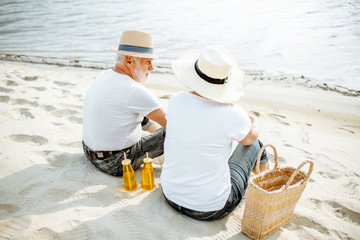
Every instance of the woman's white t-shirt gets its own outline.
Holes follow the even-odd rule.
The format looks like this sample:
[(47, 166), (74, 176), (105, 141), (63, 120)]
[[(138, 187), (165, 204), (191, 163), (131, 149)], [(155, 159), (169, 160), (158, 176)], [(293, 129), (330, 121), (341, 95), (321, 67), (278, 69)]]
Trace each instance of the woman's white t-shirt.
[(232, 152), (232, 147), (233, 141), (241, 141), (249, 132), (251, 128), (251, 121), (247, 114), (240, 106), (233, 104), (221, 104), (195, 95), (189, 92), (181, 92), (172, 96), (169, 101), (167, 113), (167, 130), (164, 147), (164, 163), (162, 167), (161, 180), (162, 189), (166, 197), (177, 204), (190, 209), (200, 211), (214, 211), (223, 208), (231, 191), (230, 173), (228, 162)]

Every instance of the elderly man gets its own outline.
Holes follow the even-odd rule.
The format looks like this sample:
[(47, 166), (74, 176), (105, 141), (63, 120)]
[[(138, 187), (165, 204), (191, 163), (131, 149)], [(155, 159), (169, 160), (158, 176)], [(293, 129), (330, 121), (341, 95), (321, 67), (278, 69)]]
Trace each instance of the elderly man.
[[(215, 220), (223, 217), (234, 210), (238, 205), (245, 194), (247, 183), (263, 143), (258, 140), (259, 128), (255, 117), (248, 115), (239, 105), (235, 104), (243, 93), (245, 86), (245, 74), (238, 66), (230, 52), (221, 46), (210, 46), (201, 51), (192, 50), (188, 51), (174, 61), (172, 67), (176, 76), (180, 82), (192, 90), (188, 92), (180, 92), (172, 96), (169, 101), (167, 117), (167, 132), (165, 142), (165, 159), (161, 175), (161, 184), (166, 201), (175, 209), (185, 215), (200, 220)], [(268, 168), (266, 151), (261, 156), (261, 171)], [(239, 143), (232, 154), (232, 145), (234, 141)]]
[[(85, 96), (83, 107), (83, 147), (86, 157), (93, 163), (95, 167), (106, 173), (116, 176), (121, 176), (123, 172), (121, 161), (124, 159), (124, 152), (131, 163), (134, 170), (140, 166), (147, 151), (150, 157), (154, 158), (163, 154), (163, 147), (166, 123), (165, 112), (161, 107), (158, 99), (145, 87), (141, 83), (145, 82), (153, 69), (152, 60), (157, 57), (153, 54), (152, 38), (149, 34), (139, 31), (126, 31), (122, 34), (118, 49), (114, 49), (117, 54), (114, 68), (102, 72), (92, 83)], [(143, 137), (142, 130), (146, 130), (152, 134), (149, 134)]]

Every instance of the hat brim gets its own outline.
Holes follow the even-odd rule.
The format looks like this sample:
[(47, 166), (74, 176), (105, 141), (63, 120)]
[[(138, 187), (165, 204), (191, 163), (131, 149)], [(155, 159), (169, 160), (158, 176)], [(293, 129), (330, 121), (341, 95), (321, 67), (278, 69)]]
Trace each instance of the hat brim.
[(201, 50), (188, 50), (177, 59), (172, 62), (172, 68), (178, 80), (184, 85), (189, 88), (193, 90), (202, 96), (213, 101), (221, 103), (233, 103), (239, 100), (244, 94), (245, 89), (246, 85), (246, 76), (243, 70), (236, 64), (232, 67), (230, 76), (227, 79), (225, 84), (213, 84), (205, 81), (196, 73), (194, 65), (196, 61), (200, 55)]
[(157, 59), (159, 58), (155, 55), (147, 53), (132, 52), (128, 51), (120, 51), (115, 48), (112, 48), (112, 51), (116, 52), (120, 54), (130, 56), (144, 58)]

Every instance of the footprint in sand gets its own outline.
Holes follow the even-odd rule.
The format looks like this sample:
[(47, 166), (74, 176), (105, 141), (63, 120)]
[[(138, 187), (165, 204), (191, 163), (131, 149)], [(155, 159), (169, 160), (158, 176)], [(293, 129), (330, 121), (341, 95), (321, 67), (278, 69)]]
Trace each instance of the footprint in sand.
[(34, 81), (38, 79), (40, 77), (38, 76), (24, 76), (26, 77), (21, 77), (23, 80), (28, 81)]
[(323, 171), (319, 171), (318, 173), (322, 176), (327, 179), (335, 179), (343, 177), (343, 173), (341, 173), (335, 170), (336, 171), (332, 170), (330, 170), (325, 172)]
[(59, 86), (75, 86), (75, 84), (68, 82), (55, 81), (54, 84), (58, 85)]
[(45, 91), (48, 89), (45, 87), (31, 87), (38, 91)]
[(96, 239), (116, 239), (119, 237), (115, 237), (112, 231), (105, 230), (99, 229), (101, 230), (96, 231), (96, 233), (95, 233), (93, 238)]
[[(20, 239), (61, 239), (59, 235), (59, 234), (52, 230), (48, 228), (44, 227), (39, 229), (38, 229), (35, 231), (34, 231), (31, 233), (24, 236)], [(71, 238), (74, 239), (76, 238)]]
[(14, 91), (14, 90), (6, 88), (0, 87), (0, 92), (9, 93), (15, 92)]
[(52, 153), (54, 154), (49, 154), (46, 158), (46, 159), (49, 163), (51, 165), (55, 167), (62, 168), (68, 165), (74, 161), (74, 157), (73, 154), (64, 153), (60, 154), (56, 153)]
[[(324, 199), (320, 199), (310, 198), (309, 200), (315, 204), (313, 208), (318, 210), (324, 212), (332, 218), (336, 217), (339, 222), (337, 226), (330, 230), (330, 229), (325, 227), (319, 222), (315, 222), (312, 220), (308, 221), (304, 221), (305, 217), (294, 216), (296, 220), (298, 217), (298, 221), (294, 222), (295, 226), (297, 226), (297, 230), (302, 224), (306, 227), (315, 229), (322, 233), (325, 235), (329, 235), (329, 229), (332, 236), (337, 235), (339, 239), (355, 239), (354, 233), (350, 232), (344, 232), (341, 226), (350, 224), (354, 226), (360, 226), (360, 214), (357, 210), (353, 210), (348, 207), (337, 202), (332, 200)], [(357, 203), (355, 199), (352, 205), (351, 203), (349, 206), (356, 206)], [(293, 222), (292, 218), (291, 222)]]
[(69, 188), (57, 187), (55, 188), (50, 188), (44, 191), (42, 195), (41, 194), (41, 199), (44, 201), (55, 203), (57, 203), (58, 206), (66, 201), (67, 202), (69, 202), (69, 198), (74, 194), (76, 190), (70, 190)]
[(80, 104), (71, 104), (61, 103), (60, 106), (64, 109), (74, 109), (72, 110), (76, 109), (80, 111), (82, 110), (82, 106), (81, 102)]
[[(347, 183), (343, 185), (345, 186), (350, 189), (352, 190), (350, 191), (352, 191), (360, 186), (359, 183), (358, 179), (353, 179), (349, 179)], [(357, 175), (355, 174), (354, 174), (355, 176)], [(358, 176), (356, 177), (358, 178)]]
[(67, 119), (70, 119), (68, 120), (74, 123), (81, 124), (82, 124), (82, 118), (80, 117), (71, 116)]
[(23, 143), (32, 143), (38, 145), (43, 145), (49, 142), (48, 141), (46, 138), (45, 138), (41, 136), (35, 135), (17, 134), (12, 134), (14, 135), (10, 135), (6, 137), (10, 139), (13, 141)]
[(67, 98), (68, 94), (72, 93), (69, 91), (69, 90), (61, 89), (61, 91), (64, 97), (65, 95)]
[[(115, 213), (114, 216), (116, 219), (119, 227), (118, 231), (123, 233), (125, 235), (122, 235), (123, 239), (147, 239), (138, 228), (138, 223), (133, 221), (132, 219), (142, 219), (142, 216), (137, 216), (137, 214), (132, 211), (121, 209)], [(130, 219), (129, 216), (133, 216)]]
[(18, 86), (19, 84), (14, 81), (10, 80), (7, 80), (6, 83), (7, 86)]
[(34, 183), (22, 190), (16, 195), (20, 196), (18, 197), (18, 201), (15, 202), (14, 205), (22, 210), (31, 209), (43, 192), (42, 187), (43, 187), (43, 183)]
[(172, 96), (170, 95), (164, 95), (159, 97), (161, 99), (168, 99)]
[(82, 103), (84, 96), (81, 94), (73, 94), (74, 98), (76, 98), (80, 100)]
[(268, 116), (269, 116), (276, 120), (282, 124), (287, 126), (291, 125), (290, 124), (282, 120), (285, 119), (286, 119), (286, 117), (282, 115), (276, 114), (268, 114)]
[(34, 119), (35, 117), (29, 110), (28, 108), (12, 108), (14, 109), (10, 109), (10, 110), (3, 113), (4, 115), (9, 117), (9, 118), (18, 120), (19, 118), (26, 119)]
[(12, 214), (18, 210), (19, 210), (19, 207), (18, 207), (14, 205), (8, 204), (0, 204), (0, 218), (3, 217), (7, 217)]
[(70, 147), (71, 148), (78, 149), (82, 150), (83, 146), (82, 148), (82, 142), (80, 141), (77, 141), (73, 142), (69, 142), (59, 143), (60, 146)]
[(305, 227), (307, 228), (314, 229), (319, 232), (325, 235), (327, 235), (329, 234), (329, 230), (327, 227), (323, 226), (323, 224), (319, 222), (315, 222), (315, 221), (307, 217), (301, 216), (294, 214), (291, 217), (289, 224), (285, 225), (284, 227), (290, 230), (298, 231), (300, 229)]
[(41, 105), (40, 108), (41, 108), (48, 112), (52, 112), (53, 111), (57, 109), (53, 106), (49, 105)]
[(357, 225), (360, 225), (360, 213), (347, 207), (347, 206), (341, 204), (335, 201), (331, 200), (323, 200), (312, 198), (308, 199), (314, 203), (317, 208), (320, 209), (325, 207), (329, 210), (332, 211), (335, 216), (347, 222), (353, 223)]
[(31, 102), (25, 99), (12, 99), (11, 102), (12, 104), (17, 105), (27, 105), (36, 106), (34, 107), (38, 106), (38, 104), (35, 100), (35, 102)]
[(338, 203), (338, 202), (333, 201), (329, 201), (329, 205), (330, 205), (333, 207), (335, 215), (339, 218), (344, 219), (349, 222), (355, 223), (355, 224), (359, 226), (360, 224), (360, 213), (352, 210), (343, 205)]
[(61, 110), (53, 111), (52, 114), (56, 117), (60, 118), (73, 115), (78, 113), (78, 111), (69, 109), (63, 109)]
[[(78, 226), (69, 231), (63, 232), (59, 234), (60, 239), (70, 239), (83, 240), (87, 240), (93, 238), (88, 234), (91, 233), (86, 225), (82, 224), (79, 225), (79, 221), (70, 221), (72, 222), (71, 225), (76, 225)], [(94, 239), (98, 239), (100, 238), (96, 238)]]
[(68, 178), (68, 180), (72, 179), (73, 180), (77, 180), (81, 179), (85, 176), (81, 174), (79, 175), (77, 171), (74, 170), (85, 167), (84, 166), (84, 160), (85, 156), (82, 149), (78, 148), (80, 149), (78, 149), (80, 153), (64, 153), (49, 151), (49, 152), (45, 157), (46, 161), (52, 166), (58, 168), (64, 169), (67, 168), (68, 170), (63, 173), (64, 177)]
[[(80, 116), (80, 112), (79, 110), (67, 109), (61, 109), (63, 110), (51, 111), (51, 112), (53, 115), (59, 118), (68, 117), (68, 120), (71, 122), (79, 124), (82, 124), (82, 117)], [(74, 107), (81, 109), (81, 107), (78, 107), (74, 105), (71, 106)], [(51, 110), (53, 108), (48, 107), (47, 109)]]
[(29, 227), (31, 222), (28, 218), (24, 217), (16, 217), (6, 220), (1, 220), (0, 223), (0, 239), (15, 239), (21, 235), (21, 233)]
[(360, 224), (360, 213), (358, 212), (356, 212), (350, 209), (345, 206), (334, 201), (330, 201), (329, 203), (333, 208), (335, 216), (336, 216), (341, 219), (343, 219), (348, 222), (353, 223), (354, 223), (359, 226)]
[[(125, 206), (129, 206), (129, 202), (123, 194), (115, 189), (109, 189), (109, 187), (103, 188), (103, 186), (101, 190), (100, 188), (97, 193), (92, 197), (95, 197), (98, 201), (102, 203), (103, 206), (107, 206), (106, 207), (111, 205), (111, 209), (119, 209)], [(94, 188), (96, 187), (95, 185)]]
[(8, 103), (10, 101), (10, 97), (8, 96), (0, 96), (0, 102), (3, 103)]
[(211, 239), (218, 239), (220, 240), (231, 239), (229, 238), (241, 232), (242, 213), (240, 216), (237, 212), (238, 210), (231, 214), (226, 224), (226, 231), (222, 231), (219, 229), (217, 234), (213, 233), (215, 235), (212, 235)]
[[(72, 194), (61, 202), (62, 204), (66, 203), (70, 203), (70, 204), (74, 203), (78, 205), (84, 206), (95, 207), (101, 206), (106, 207), (111, 206), (110, 209), (118, 209), (124, 206), (128, 206), (128, 201), (125, 199), (118, 199), (116, 190), (112, 194), (107, 188), (107, 186), (101, 185), (93, 185), (95, 186), (90, 186), (80, 190), (81, 191), (74, 192), (69, 194)], [(65, 196), (57, 194), (60, 198)], [(55, 194), (56, 197), (56, 193), (51, 193)]]

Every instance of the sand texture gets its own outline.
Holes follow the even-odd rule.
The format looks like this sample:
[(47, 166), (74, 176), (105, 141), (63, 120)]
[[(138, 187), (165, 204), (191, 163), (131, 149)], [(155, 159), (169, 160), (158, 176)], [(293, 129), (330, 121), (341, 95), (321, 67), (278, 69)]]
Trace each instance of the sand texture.
[[(2, 61), (0, 65), (0, 239), (165, 239), (248, 239), (241, 231), (241, 221), (244, 210), (244, 202), (230, 215), (220, 220), (212, 222), (197, 221), (178, 214), (165, 203), (160, 187), (161, 164), (154, 164), (156, 189), (148, 192), (139, 189), (125, 193), (122, 178), (109, 176), (97, 170), (86, 160), (81, 148), (82, 120), (82, 101), (88, 86), (101, 70), (84, 68), (75, 68), (18, 62)], [(337, 92), (308, 87), (288, 81), (272, 81), (271, 77), (265, 79), (249, 76), (246, 94), (239, 102), (246, 110), (259, 118), (261, 129), (260, 139), (265, 143), (270, 143), (278, 149), (280, 166), (297, 166), (307, 158), (315, 162), (311, 179), (297, 205), (290, 221), (267, 239), (360, 239), (360, 96), (345, 96)], [(184, 89), (171, 73), (156, 73), (147, 85), (159, 98), (165, 109), (169, 97), (177, 91)], [(141, 168), (135, 174), (140, 185), (141, 173)]]

